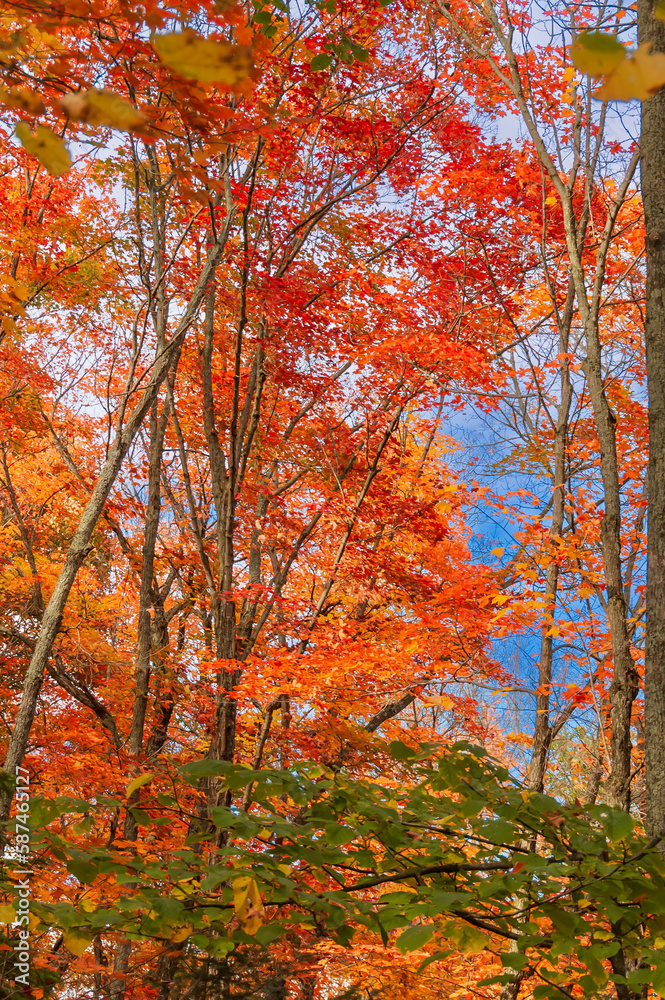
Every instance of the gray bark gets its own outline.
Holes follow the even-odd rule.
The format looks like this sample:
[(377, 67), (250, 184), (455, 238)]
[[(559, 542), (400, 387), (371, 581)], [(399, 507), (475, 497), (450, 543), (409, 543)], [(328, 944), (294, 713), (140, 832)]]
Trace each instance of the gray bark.
[(157, 412), (157, 399), (151, 408), (150, 431), (148, 498), (144, 530), (144, 540), (139, 595), (137, 650), (135, 677), (136, 684), (131, 728), (128, 743), (128, 753), (138, 755), (142, 748), (148, 698), (152, 644), (152, 627), (151, 614), (155, 550), (158, 533), (161, 503), (160, 484), (161, 464), (165, 432), (169, 413), (169, 404), (167, 400), (159, 420)]
[[(646, 232), (646, 315), (645, 328), (649, 418), (648, 515), (648, 551), (647, 616), (645, 665), (645, 741), (647, 820), (652, 834), (665, 834), (665, 91), (661, 91), (642, 104), (641, 161), (641, 180)], [(665, 23), (654, 18), (655, 0), (639, 0), (639, 43), (651, 42), (655, 51), (665, 51)]]
[(415, 693), (407, 693), (401, 698), (394, 702), (389, 703), (377, 712), (366, 724), (364, 728), (367, 732), (372, 733), (376, 731), (383, 723), (397, 716), (406, 708), (414, 702), (416, 697)]
[[(564, 312), (560, 322), (559, 339), (559, 354), (562, 358), (560, 370), (560, 400), (558, 408), (554, 445), (554, 476), (552, 518), (549, 532), (553, 545), (562, 537), (565, 511), (566, 464), (568, 437), (568, 424), (572, 393), (568, 355), (570, 326), (572, 320), (574, 300), (574, 288), (570, 282)], [(553, 639), (550, 633), (550, 623), (547, 619), (543, 622), (539, 663), (538, 689), (532, 753), (527, 778), (527, 787), (538, 792), (542, 791), (548, 756), (555, 730), (550, 721), (550, 690), (552, 679), (553, 657)], [(546, 571), (545, 601), (547, 609), (553, 614), (556, 606), (559, 577), (559, 565), (556, 558), (551, 558)]]

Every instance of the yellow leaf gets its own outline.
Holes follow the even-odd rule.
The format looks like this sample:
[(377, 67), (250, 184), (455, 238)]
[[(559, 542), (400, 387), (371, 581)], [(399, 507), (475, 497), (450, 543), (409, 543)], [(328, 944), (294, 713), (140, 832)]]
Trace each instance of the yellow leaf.
[(40, 96), (32, 91), (22, 88), (11, 88), (8, 90), (0, 87), (0, 103), (8, 107), (16, 108), (31, 114), (40, 114), (46, 109)]
[(502, 547), (496, 547), (491, 550), (491, 554), (496, 555), (497, 557), (502, 555), (504, 552), (504, 548)]
[(16, 919), (16, 912), (12, 906), (6, 905), (8, 906), (0, 906), (0, 923), (4, 923), (8, 924), (13, 923)]
[(429, 697), (424, 697), (421, 699), (425, 705), (440, 706), (446, 710), (454, 708), (455, 703), (452, 699), (445, 695), (437, 695)]
[(193, 928), (192, 925), (187, 924), (176, 930), (169, 936), (169, 940), (174, 943), (179, 943), (186, 940), (193, 932)]
[(29, 126), (24, 122), (19, 122), (16, 128), (16, 134), (24, 148), (28, 152), (35, 156), (46, 169), (55, 177), (60, 176), (71, 168), (71, 159), (63, 140), (49, 129), (44, 126), (38, 126), (34, 134), (30, 130)]
[(665, 2), (658, 3), (654, 12), (655, 17), (660, 20), (665, 21)]
[(191, 29), (185, 29), (184, 31), (155, 37), (153, 44), (162, 62), (167, 66), (184, 77), (204, 82), (220, 82), (229, 85), (237, 84), (248, 76), (253, 66), (251, 50), (248, 46), (235, 45), (222, 41), (204, 39)]
[(237, 913), (246, 905), (249, 894), (249, 886), (253, 881), (248, 875), (234, 879), (232, 882), (232, 887), (234, 903), (234, 908)]
[(0, 286), (3, 286), (4, 293), (9, 295), (12, 299), (18, 302), (24, 301), (28, 296), (28, 291), (26, 287), (20, 284), (13, 278), (9, 275), (0, 276)]
[(248, 876), (243, 876), (233, 880), (232, 885), (234, 900), (234, 908), (241, 927), (248, 935), (254, 935), (263, 922), (264, 912), (262, 901), (256, 882)]
[(63, 942), (69, 951), (76, 956), (79, 957), (84, 953), (92, 941), (93, 935), (82, 932), (77, 929), (70, 929), (63, 932)]
[(600, 100), (606, 101), (613, 100), (628, 101), (635, 98), (644, 101), (665, 85), (665, 53), (650, 53), (651, 43), (645, 43), (638, 48), (634, 55), (627, 59), (608, 75), (603, 85), (593, 96)]
[(592, 33), (584, 33), (575, 39), (570, 50), (570, 55), (573, 63), (579, 70), (592, 76), (601, 76), (612, 72), (626, 57), (626, 51), (623, 45), (612, 35), (596, 32)]
[(249, 935), (254, 936), (263, 923), (263, 910), (257, 911), (250, 909), (242, 922), (242, 930)]
[(127, 799), (131, 796), (133, 792), (147, 784), (153, 779), (153, 773), (147, 773), (138, 777), (128, 784), (126, 791)]
[(88, 91), (67, 95), (59, 101), (60, 105), (67, 115), (72, 119), (89, 123), (94, 125), (105, 126), (128, 131), (138, 128), (145, 123), (145, 116), (130, 103), (117, 94), (107, 90), (92, 89)]

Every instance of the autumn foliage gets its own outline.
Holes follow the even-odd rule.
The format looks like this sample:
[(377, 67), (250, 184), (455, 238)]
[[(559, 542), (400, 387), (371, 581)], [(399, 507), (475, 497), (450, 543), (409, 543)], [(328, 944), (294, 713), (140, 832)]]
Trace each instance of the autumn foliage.
[[(635, 143), (612, 126), (603, 100), (646, 99), (664, 84), (663, 55), (643, 45), (630, 53), (615, 37), (623, 19), (597, 24), (595, 11), (537, 13), (532, 5), (361, 0), (301, 4), (196, 0), (170, 7), (110, 0), (5, 3), (0, 23), (2, 264), (0, 278), (0, 677), (6, 842), (2, 884), (1, 996), (150, 1000), (258, 997), (267, 1000), (597, 996), (631, 1000), (665, 988), (660, 910), (646, 902), (665, 882), (665, 868), (646, 825), (641, 684), (645, 609), (647, 414), (643, 341), (644, 229)], [(17, 774), (30, 792), (30, 973), (16, 981), (18, 885), (15, 825), (28, 797), (13, 793)]]

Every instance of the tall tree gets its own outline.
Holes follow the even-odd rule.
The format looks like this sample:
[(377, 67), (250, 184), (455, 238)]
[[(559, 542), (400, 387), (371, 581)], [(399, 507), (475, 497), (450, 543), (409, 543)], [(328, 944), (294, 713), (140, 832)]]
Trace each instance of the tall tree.
[[(645, 670), (645, 736), (648, 820), (651, 830), (658, 835), (665, 835), (665, 758), (663, 754), (663, 735), (665, 731), (665, 544), (665, 454), (663, 448), (663, 432), (665, 425), (665, 201), (663, 190), (665, 171), (663, 152), (665, 148), (665, 95), (661, 91), (642, 105), (641, 155), (641, 187), (644, 206), (647, 278), (645, 314), (645, 332), (649, 411), (649, 473), (647, 624)], [(655, 16), (656, 5), (645, 0), (638, 5), (640, 44), (650, 44), (655, 51), (665, 52), (665, 23)]]

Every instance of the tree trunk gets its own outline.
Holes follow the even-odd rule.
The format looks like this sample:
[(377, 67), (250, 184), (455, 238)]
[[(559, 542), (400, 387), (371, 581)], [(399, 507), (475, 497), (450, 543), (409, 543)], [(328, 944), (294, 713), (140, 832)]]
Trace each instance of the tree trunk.
[(597, 316), (590, 314), (585, 323), (587, 359), (583, 366), (587, 378), (600, 447), (600, 465), (603, 484), (604, 513), (601, 523), (601, 541), (607, 598), (607, 613), (610, 629), (614, 665), (613, 678), (609, 693), (611, 712), (611, 772), (604, 786), (604, 797), (608, 803), (626, 810), (630, 809), (631, 739), (630, 733), (632, 705), (639, 689), (639, 680), (632, 656), (621, 557), (621, 500), (616, 437), (616, 418), (608, 402), (602, 377), (601, 350)]
[[(653, 834), (665, 835), (665, 90), (642, 103), (641, 159), (641, 179), (646, 231), (646, 317), (645, 328), (649, 421), (647, 621), (645, 663), (645, 751), (648, 825)], [(665, 51), (665, 23), (654, 18), (655, 0), (639, 0), (639, 44), (651, 42), (655, 51)]]
[[(559, 577), (559, 564), (551, 553), (546, 572), (545, 607), (550, 617), (543, 621), (539, 662), (538, 689), (532, 753), (527, 778), (527, 787), (538, 792), (542, 791), (548, 756), (554, 732), (550, 719), (550, 691), (552, 680), (553, 654), (553, 639), (551, 635), (551, 619), (556, 607)], [(568, 355), (570, 326), (572, 321), (574, 300), (574, 288), (570, 282), (559, 334), (559, 354), (561, 358), (560, 377), (560, 401), (558, 407), (554, 446), (554, 458), (553, 509), (549, 535), (554, 548), (562, 536), (565, 511), (566, 465), (569, 415), (572, 397), (572, 390)]]
[(136, 757), (142, 750), (149, 689), (152, 642), (152, 623), (151, 614), (155, 551), (158, 534), (161, 504), (160, 478), (163, 446), (170, 405), (167, 399), (162, 414), (158, 419), (158, 403), (156, 399), (151, 409), (150, 424), (148, 499), (144, 530), (144, 540), (139, 598), (137, 649), (135, 676), (136, 683), (132, 721), (127, 749), (129, 753)]

